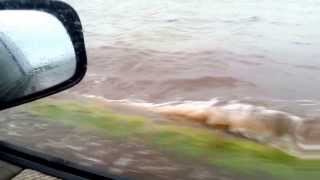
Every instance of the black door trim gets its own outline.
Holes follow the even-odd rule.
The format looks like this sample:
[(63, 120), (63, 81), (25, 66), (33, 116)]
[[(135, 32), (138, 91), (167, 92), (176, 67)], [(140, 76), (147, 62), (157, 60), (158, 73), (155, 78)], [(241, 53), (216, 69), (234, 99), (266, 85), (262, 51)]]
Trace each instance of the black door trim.
[(34, 151), (26, 148), (17, 146), (0, 140), (0, 159), (4, 161), (8, 162), (26, 169), (30, 169), (34, 170), (56, 177), (63, 179), (70, 180), (83, 180), (87, 179), (94, 180), (127, 180), (128, 178), (116, 176), (117, 175), (108, 174), (105, 172), (100, 172), (94, 169), (91, 169), (87, 167), (82, 167), (82, 166), (66, 160), (55, 157), (39, 152)]

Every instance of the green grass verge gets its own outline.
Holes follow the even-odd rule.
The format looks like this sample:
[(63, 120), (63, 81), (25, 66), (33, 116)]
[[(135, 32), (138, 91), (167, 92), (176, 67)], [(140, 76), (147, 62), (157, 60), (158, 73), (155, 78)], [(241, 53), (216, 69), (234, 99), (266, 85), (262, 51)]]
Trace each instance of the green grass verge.
[(303, 179), (316, 180), (320, 179), (320, 160), (302, 160), (276, 149), (246, 140), (242, 139), (222, 137), (207, 129), (188, 127), (175, 125), (159, 124), (142, 117), (122, 115), (114, 113), (102, 106), (97, 104), (91, 103), (82, 104), (77, 102), (50, 100), (36, 103), (31, 106), (30, 110), (33, 114), (64, 123), (71, 126), (76, 126), (84, 129), (97, 131), (106, 135), (116, 138), (127, 138), (138, 137), (148, 144), (163, 151), (173, 154), (179, 158), (189, 159), (203, 161), (206, 163), (225, 168), (233, 172), (249, 175), (268, 174), (272, 176), (276, 179), (287, 180), (298, 180)]

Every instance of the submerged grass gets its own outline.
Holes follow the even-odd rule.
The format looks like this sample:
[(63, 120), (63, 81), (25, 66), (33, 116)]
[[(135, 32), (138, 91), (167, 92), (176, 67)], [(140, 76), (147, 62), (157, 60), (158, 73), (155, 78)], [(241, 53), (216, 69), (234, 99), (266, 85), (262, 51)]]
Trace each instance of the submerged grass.
[(113, 112), (100, 105), (92, 103), (83, 104), (76, 102), (51, 100), (33, 104), (30, 110), (33, 114), (57, 121), (60, 121), (68, 125), (80, 127), (86, 129), (92, 129), (116, 138), (127, 138), (138, 137), (148, 144), (163, 151), (168, 152), (178, 157), (188, 159), (204, 161), (208, 164), (221, 167), (234, 172), (248, 175), (267, 174), (272, 176), (276, 179), (300, 180), (301, 179), (320, 179), (320, 160), (303, 160), (290, 155), (277, 149), (243, 139), (237, 138), (232, 138), (219, 135), (207, 129), (164, 124), (159, 124), (142, 117), (122, 115)]

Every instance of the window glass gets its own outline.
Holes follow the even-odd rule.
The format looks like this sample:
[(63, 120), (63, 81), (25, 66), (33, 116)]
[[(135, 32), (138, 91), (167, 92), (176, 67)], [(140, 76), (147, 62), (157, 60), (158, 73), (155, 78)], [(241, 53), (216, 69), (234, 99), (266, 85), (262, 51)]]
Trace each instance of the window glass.
[(319, 144), (320, 89), (320, 52), (317, 48), (320, 44), (320, 3), (315, 0), (300, 1), (296, 0), (271, 1), (267, 0), (219, 0), (133, 0), (129, 1), (103, 0), (82, 1), (78, 0), (65, 0), (77, 10), (83, 23), (89, 63), (88, 72), (84, 80), (77, 86), (63, 93), (29, 104), (1, 112), (0, 121), (0, 139), (66, 159), (82, 165), (118, 175), (141, 179), (169, 180), (174, 179), (194, 180), (219, 179), (246, 179), (316, 180), (320, 178)]

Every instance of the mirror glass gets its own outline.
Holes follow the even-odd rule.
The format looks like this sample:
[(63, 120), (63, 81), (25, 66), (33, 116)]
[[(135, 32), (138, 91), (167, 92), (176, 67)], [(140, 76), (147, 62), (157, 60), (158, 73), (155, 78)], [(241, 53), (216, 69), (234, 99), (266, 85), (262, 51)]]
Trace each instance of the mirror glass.
[(0, 12), (0, 103), (7, 102), (47, 89), (66, 81), (74, 75), (76, 68), (76, 57), (71, 39), (62, 23), (57, 18), (50, 14), (44, 12), (31, 10), (4, 10)]

